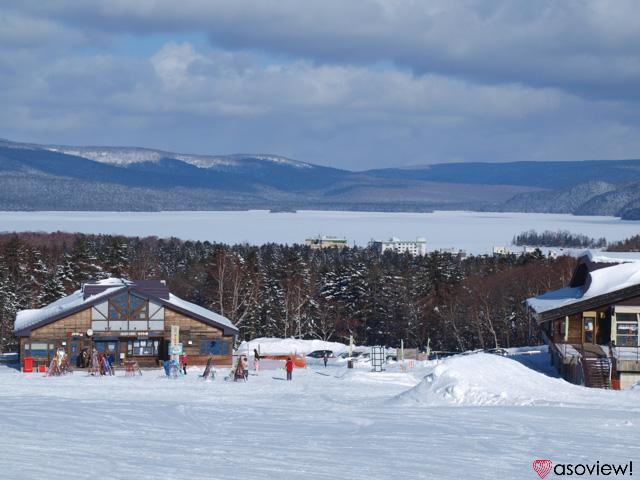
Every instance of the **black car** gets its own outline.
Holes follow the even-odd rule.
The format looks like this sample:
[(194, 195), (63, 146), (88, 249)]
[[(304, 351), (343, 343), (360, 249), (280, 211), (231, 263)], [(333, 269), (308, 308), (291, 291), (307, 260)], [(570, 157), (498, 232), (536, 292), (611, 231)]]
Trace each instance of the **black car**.
[(307, 357), (314, 358), (324, 358), (326, 354), (328, 358), (335, 358), (335, 356), (331, 350), (319, 350), (311, 352), (307, 356)]

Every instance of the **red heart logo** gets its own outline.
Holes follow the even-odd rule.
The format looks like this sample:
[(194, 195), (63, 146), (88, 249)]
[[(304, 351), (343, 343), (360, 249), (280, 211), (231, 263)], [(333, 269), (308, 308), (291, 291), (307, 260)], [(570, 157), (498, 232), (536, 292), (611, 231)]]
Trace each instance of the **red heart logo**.
[(542, 479), (551, 471), (552, 467), (552, 462), (549, 460), (535, 460), (533, 463), (533, 468), (540, 477)]

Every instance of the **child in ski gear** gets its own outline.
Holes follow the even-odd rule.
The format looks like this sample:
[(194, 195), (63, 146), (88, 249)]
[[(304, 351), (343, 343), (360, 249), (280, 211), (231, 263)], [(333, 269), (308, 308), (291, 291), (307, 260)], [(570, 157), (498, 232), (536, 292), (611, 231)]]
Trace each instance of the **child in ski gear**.
[(243, 363), (244, 369), (243, 374), (245, 382), (248, 378), (249, 373), (249, 369), (248, 364), (249, 366), (248, 358), (247, 356), (243, 356)]
[(236, 381), (240, 379), (246, 381), (247, 379), (246, 375), (245, 374), (245, 368), (241, 356), (238, 360), (234, 375), (234, 381)]
[(187, 360), (187, 355), (184, 355), (182, 358), (182, 363), (184, 375), (188, 374), (187, 373), (186, 368), (187, 368), (188, 358)]
[(285, 366), (287, 374), (287, 380), (292, 380), (293, 363), (291, 358), (288, 358)]

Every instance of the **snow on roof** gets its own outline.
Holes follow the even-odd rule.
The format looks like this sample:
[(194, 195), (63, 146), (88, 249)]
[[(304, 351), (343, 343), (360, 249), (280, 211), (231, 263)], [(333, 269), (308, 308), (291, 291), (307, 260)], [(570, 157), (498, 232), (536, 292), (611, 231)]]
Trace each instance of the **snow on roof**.
[(527, 299), (526, 303), (527, 307), (532, 309), (537, 313), (541, 313), (580, 301), (583, 297), (584, 286), (570, 288), (569, 287), (547, 293), (533, 298)]
[[(127, 286), (136, 284), (134, 282), (117, 278), (111, 278), (89, 283), (93, 286), (103, 286), (108, 288), (100, 293), (85, 297), (84, 284), (83, 288), (66, 297), (60, 299), (45, 307), (38, 309), (30, 309), (19, 311), (16, 316), (14, 331), (20, 331), (53, 317), (57, 317), (85, 304), (89, 306), (103, 299), (109, 298), (117, 291)], [(207, 309), (181, 299), (169, 293), (169, 304), (180, 308), (237, 331), (236, 327), (226, 318)]]
[(114, 285), (100, 294), (85, 298), (84, 293), (82, 289), (76, 291), (72, 294), (56, 301), (45, 307), (38, 309), (28, 309), (17, 312), (15, 322), (14, 331), (19, 331), (34, 325), (42, 321), (64, 313), (84, 304), (90, 304), (103, 297), (108, 297), (115, 291), (123, 287), (123, 283), (108, 282), (107, 285)]
[(635, 260), (625, 260), (618, 257), (611, 257), (603, 255), (590, 257), (594, 262), (598, 261), (612, 264), (614, 260), (619, 260), (618, 264), (589, 272), (590, 282), (587, 282), (588, 290), (583, 286), (566, 288), (550, 292), (527, 300), (526, 305), (537, 313), (541, 313), (552, 310), (588, 299), (620, 290), (631, 286), (640, 285), (640, 256)]
[(208, 319), (237, 331), (237, 328), (232, 324), (230, 320), (223, 316), (192, 303), (179, 298), (172, 294), (169, 294), (169, 303), (200, 316)]
[(621, 263), (640, 262), (640, 252), (604, 252), (596, 250), (588, 250), (580, 256), (587, 256), (594, 263)]

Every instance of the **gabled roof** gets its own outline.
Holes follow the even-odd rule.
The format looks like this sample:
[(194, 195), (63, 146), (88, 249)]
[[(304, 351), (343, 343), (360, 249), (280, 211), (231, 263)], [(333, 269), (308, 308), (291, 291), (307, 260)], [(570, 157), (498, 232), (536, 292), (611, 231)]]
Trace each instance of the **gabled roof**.
[(236, 335), (240, 332), (227, 318), (209, 310), (170, 294), (168, 287), (161, 280), (132, 281), (112, 278), (109, 279), (84, 283), (81, 289), (66, 297), (62, 298), (43, 308), (18, 311), (16, 317), (14, 331), (17, 336), (29, 336), (31, 331), (110, 299), (128, 293), (150, 300), (190, 317), (223, 330), (223, 335)]
[(534, 316), (538, 322), (543, 322), (582, 311), (594, 308), (640, 295), (640, 253), (627, 253), (623, 254), (594, 252), (588, 251), (582, 255), (575, 270), (570, 286), (566, 288), (550, 292), (527, 300), (525, 304), (535, 312)]

